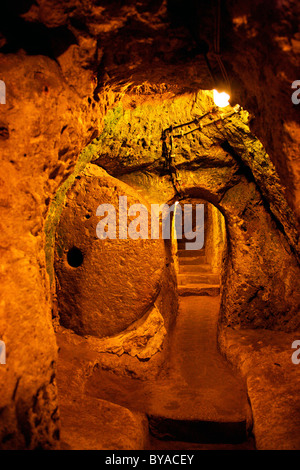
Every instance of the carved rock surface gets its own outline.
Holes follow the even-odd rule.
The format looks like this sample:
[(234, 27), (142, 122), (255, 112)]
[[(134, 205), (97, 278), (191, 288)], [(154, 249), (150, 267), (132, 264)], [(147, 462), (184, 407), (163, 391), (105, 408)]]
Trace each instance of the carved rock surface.
[[(65, 327), (73, 329), (76, 333), (86, 335), (107, 336), (114, 335), (122, 331), (135, 321), (143, 316), (155, 300), (158, 294), (165, 261), (164, 244), (162, 240), (140, 239), (99, 239), (96, 234), (96, 227), (101, 218), (96, 216), (97, 206), (105, 203), (112, 204), (116, 209), (118, 223), (119, 217), (119, 196), (127, 196), (128, 207), (135, 203), (143, 202), (133, 189), (110, 176), (105, 171), (89, 164), (82, 177), (77, 180), (68, 194), (67, 203), (62, 215), (57, 231), (57, 240), (55, 260), (56, 271), (59, 284), (58, 299), (61, 322)], [(82, 264), (77, 267), (69, 266), (68, 257), (75, 247), (82, 255)]]
[[(5, 342), (8, 350), (7, 365), (1, 368), (0, 402), (1, 414), (0, 448), (56, 447), (57, 443), (56, 400), (41, 391), (50, 388), (55, 393), (54, 381), (56, 354), (55, 336), (51, 323), (51, 298), (44, 253), (44, 224), (49, 206), (57, 189), (72, 172), (81, 150), (97, 135), (101, 133), (102, 119), (116, 99), (116, 85), (120, 84), (126, 100), (129, 92), (136, 102), (151, 98), (163, 91), (183, 93), (187, 90), (209, 89), (213, 85), (195, 36), (189, 32), (190, 26), (194, 25), (200, 38), (210, 44), (214, 41), (214, 2), (184, 1), (168, 2), (170, 11), (177, 8), (177, 17), (174, 22), (165, 0), (113, 2), (66, 0), (38, 0), (34, 2), (1, 2), (1, 16), (3, 27), (0, 36), (1, 59), (0, 78), (7, 84), (7, 105), (1, 105), (0, 139), (1, 155), (1, 293), (0, 336)], [(299, 156), (299, 107), (291, 103), (291, 83), (299, 78), (299, 3), (295, 0), (274, 1), (268, 0), (245, 1), (229, 0), (221, 3), (229, 10), (222, 17), (222, 49), (237, 101), (254, 114), (253, 129), (264, 144), (286, 189), (289, 202), (299, 215), (300, 185)], [(37, 397), (41, 396), (47, 406), (37, 406)], [(152, 180), (144, 173), (139, 176), (145, 183)], [(194, 4), (200, 13), (195, 15)]]
[(109, 352), (120, 356), (125, 353), (140, 359), (149, 359), (155, 354), (162, 349), (163, 341), (167, 332), (164, 326), (164, 320), (161, 314), (155, 305), (145, 315), (145, 316), (136, 322), (123, 332), (116, 336), (109, 338), (105, 338), (99, 339), (90, 337), (89, 340), (92, 344), (97, 352)]
[[(225, 216), (228, 236), (228, 250), (222, 281), (222, 322), (237, 327), (263, 327), (290, 331), (298, 329), (300, 324), (299, 308), (300, 300), (299, 238), (296, 222), (284, 196), (284, 190), (269, 156), (256, 136), (249, 130), (249, 114), (243, 110), (203, 129), (174, 140), (174, 161), (177, 177), (177, 194), (172, 193), (172, 182), (170, 176), (159, 177), (159, 172), (163, 167), (162, 153), (160, 137), (161, 131), (173, 123), (192, 121), (197, 114), (201, 116), (201, 106), (209, 107), (211, 92), (202, 92), (195, 96), (189, 94), (167, 101), (161, 106), (140, 105), (129, 112), (120, 106), (112, 111), (102, 133), (97, 140), (95, 163), (106, 166), (124, 181), (139, 191), (148, 199), (167, 202), (169, 198), (183, 199), (189, 197), (206, 200), (216, 205)], [(150, 151), (143, 147), (142, 138), (143, 134), (146, 141), (154, 143)], [(134, 171), (123, 174), (123, 163)], [(130, 146), (123, 147), (125, 133)], [(117, 169), (116, 161), (122, 163)], [(202, 123), (209, 122), (207, 117)], [(191, 153), (185, 152), (188, 147)], [(181, 109), (185, 110), (180, 116)]]

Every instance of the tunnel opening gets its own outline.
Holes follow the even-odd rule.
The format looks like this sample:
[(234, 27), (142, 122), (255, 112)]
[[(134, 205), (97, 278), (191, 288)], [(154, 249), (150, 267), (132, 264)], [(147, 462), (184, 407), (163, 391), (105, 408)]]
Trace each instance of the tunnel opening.
[[(202, 248), (195, 250), (185, 250), (184, 243), (194, 241), (190, 233), (178, 240), (174, 224), (177, 204), (173, 213), (173, 227), (171, 239), (162, 241), (165, 260), (166, 283), (167, 289), (162, 286), (160, 298), (156, 297), (154, 304), (162, 312), (167, 328), (167, 318), (164, 303), (173, 302), (170, 312), (172, 326), (165, 337), (163, 349), (154, 349), (148, 357), (136, 355), (131, 362), (122, 351), (131, 354), (130, 348), (124, 341), (127, 334), (130, 345), (134, 344), (136, 349), (145, 339), (143, 331), (139, 331), (151, 316), (143, 317), (120, 334), (98, 340), (95, 336), (76, 336), (76, 355), (80, 357), (87, 348), (90, 353), (100, 352), (102, 356), (85, 381), (84, 390), (86, 405), (76, 406), (77, 418), (89, 413), (89, 402), (103, 400), (120, 407), (124, 407), (137, 416), (143, 414), (147, 418), (143, 424), (150, 432), (146, 445), (146, 449), (184, 449), (188, 446), (197, 449), (218, 449), (222, 448), (253, 449), (255, 445), (251, 433), (251, 411), (248, 403), (244, 380), (233, 372), (218, 350), (217, 332), (220, 304), (220, 280), (223, 252), (226, 248), (225, 220), (220, 211), (206, 200), (186, 197), (180, 201), (180, 205), (191, 207), (192, 218), (190, 228), (192, 232), (196, 231), (197, 219), (195, 209), (197, 204), (204, 206), (205, 242)], [(74, 396), (65, 394), (63, 383), (73, 371), (63, 366), (58, 384), (61, 395), (61, 409), (63, 424), (63, 439), (73, 433)], [(58, 341), (61, 351), (62, 365), (73, 356), (74, 336), (69, 334), (70, 325), (63, 323), (67, 328), (58, 329)], [(91, 183), (84, 184), (84, 175), (79, 182), (84, 194), (90, 193)], [(196, 282), (189, 282), (186, 287), (179, 276), (196, 278)], [(115, 192), (120, 182), (114, 177), (110, 184)], [(126, 240), (134, 251), (136, 240)], [(178, 313), (176, 303), (177, 287), (180, 298)], [(64, 284), (57, 264), (59, 285)], [(79, 218), (77, 201), (74, 205)], [(128, 196), (132, 188), (126, 187)], [(174, 291), (170, 292), (171, 279)], [(72, 196), (67, 205), (69, 210)], [(82, 215), (87, 210), (83, 206)], [(65, 222), (70, 221), (70, 213)], [(118, 276), (116, 268), (113, 275)], [(103, 276), (100, 282), (106, 282)], [(182, 234), (186, 233), (183, 226)], [(182, 264), (184, 257), (187, 262)]]
[[(203, 229), (203, 247), (194, 249), (193, 244), (197, 246), (196, 239), (196, 234), (193, 239), (193, 234), (189, 234), (189, 239), (184, 236), (178, 239), (176, 232), (177, 243), (176, 252), (178, 267), (178, 287), (180, 295), (217, 295), (220, 291), (220, 285), (222, 270), (222, 262), (226, 245), (226, 231), (224, 215), (212, 204), (207, 201), (199, 199), (195, 200), (184, 199), (180, 201), (184, 208), (191, 205), (192, 209), (192, 231), (199, 234), (199, 230)], [(196, 210), (199, 205), (204, 205), (203, 223), (203, 227), (197, 225), (197, 219)], [(184, 232), (184, 216), (180, 235)], [(186, 243), (190, 243), (190, 249), (187, 249)]]
[[(255, 447), (251, 432), (251, 411), (248, 403), (244, 380), (236, 375), (218, 351), (217, 329), (220, 318), (220, 284), (223, 261), (227, 257), (226, 228), (225, 219), (220, 210), (208, 200), (214, 199), (214, 195), (200, 187), (192, 189), (177, 202), (172, 198), (165, 206), (173, 208), (168, 239), (151, 240), (151, 227), (149, 227), (149, 239), (101, 240), (96, 237), (86, 238), (86, 234), (95, 232), (99, 215), (98, 202), (105, 201), (104, 221), (108, 214), (108, 201), (113, 202), (117, 216), (115, 220), (120, 221), (120, 194), (125, 194), (128, 214), (133, 203), (143, 202), (151, 214), (152, 196), (142, 200), (134, 188), (111, 176), (98, 166), (91, 163), (76, 181), (67, 196), (66, 203), (56, 230), (55, 264), (60, 325), (56, 330), (60, 352), (58, 383), (63, 424), (63, 438), (69, 443), (73, 430), (74, 394), (66, 394), (65, 383), (75, 370), (66, 364), (74, 354), (73, 348), (76, 344), (76, 356), (81, 356), (85, 350), (97, 356), (96, 365), (85, 379), (84, 394), (87, 405), (75, 405), (77, 416), (89, 414), (89, 402), (95, 400), (108, 401), (116, 406), (124, 407), (134, 414), (142, 414), (147, 418), (143, 425), (150, 432), (145, 448), (154, 449), (169, 448), (182, 449), (193, 445), (195, 449), (208, 448), (231, 448), (251, 449)], [(136, 309), (137, 319), (131, 319), (128, 327), (128, 318), (113, 320), (114, 331), (106, 320), (97, 329), (87, 330), (97, 324), (90, 313), (94, 304), (90, 304), (90, 298), (96, 298), (100, 314), (104, 312), (104, 321), (111, 316), (109, 306), (114, 303), (112, 285), (118, 288), (117, 298), (123, 300), (112, 307), (124, 310), (124, 304), (130, 302), (130, 310)], [(84, 245), (86, 271), (67, 270), (63, 259), (76, 251), (72, 264), (78, 265), (78, 249), (72, 245), (74, 238)], [(123, 286), (130, 275), (130, 265), (147, 265), (138, 278), (138, 271), (134, 269), (128, 297)], [(186, 250), (186, 243), (195, 244), (193, 233), (199, 234), (203, 227), (204, 243), (201, 248)], [(181, 222), (181, 238), (176, 231), (175, 219), (178, 208), (183, 207)], [(138, 306), (133, 296), (133, 286), (139, 286), (138, 301), (147, 299), (148, 307)], [(158, 285), (149, 299), (148, 292), (160, 264)], [(198, 226), (197, 209), (203, 207), (204, 227)], [(128, 227), (141, 212), (137, 206), (137, 212), (127, 219)], [(188, 234), (185, 225), (187, 208), (190, 216)], [(140, 218), (135, 230), (141, 232)], [(163, 235), (163, 210), (160, 220)], [(99, 294), (100, 283), (105, 289)], [(96, 271), (90, 278), (92, 269)], [(84, 281), (89, 286), (85, 290)], [(86, 218), (87, 209), (90, 217)]]
[[(300, 326), (299, 224), (299, 173), (298, 70), (299, 39), (296, 1), (262, 2), (157, 0), (136, 2), (22, 0), (19, 7), (5, 0), (0, 20), (1, 192), (1, 229), (0, 402), (0, 447), (6, 449), (161, 449), (273, 449), (300, 448), (298, 331)], [(146, 235), (146, 214), (152, 204), (171, 204), (186, 200), (211, 204), (224, 215), (226, 232), (223, 268), (220, 281), (217, 251), (204, 245), (195, 256), (182, 255), (173, 240), (122, 237), (119, 222), (125, 196), (128, 202), (128, 234)], [(98, 206), (113, 205), (110, 229), (102, 232)], [(183, 259), (201, 258), (202, 264), (179, 264)], [(213, 99), (222, 91), (232, 96), (221, 102)], [(137, 204), (141, 210), (137, 215), (132, 207)]]
[[(263, 196), (257, 182), (260, 177), (251, 161), (240, 161), (245, 144), (239, 132), (239, 119), (247, 115), (241, 110), (228, 111), (224, 120), (211, 116), (206, 127), (195, 133), (190, 129), (170, 145), (161, 129), (168, 129), (169, 115), (180, 110), (175, 123), (178, 129), (181, 122), (198, 122), (198, 118), (191, 120), (200, 103), (201, 113), (209, 116), (202, 107), (210, 105), (210, 92), (203, 91), (197, 96), (178, 97), (170, 101), (139, 105), (128, 109), (116, 108), (108, 113), (103, 134), (93, 141), (90, 161), (71, 182), (64, 194), (63, 206), (55, 227), (54, 267), (57, 284), (57, 339), (60, 349), (58, 379), (65, 446), (77, 439), (73, 421), (74, 412), (86, 419), (90, 416), (90, 403), (108, 403), (131, 412), (141, 434), (147, 438), (143, 448), (158, 449), (167, 447), (183, 449), (187, 446), (251, 449), (255, 448), (252, 432), (252, 413), (244, 378), (234, 371), (220, 352), (224, 332), (229, 328), (245, 328), (262, 325), (262, 304), (272, 310), (272, 299), (265, 305), (263, 297), (270, 286), (269, 276), (258, 277), (253, 268), (263, 258), (266, 270), (270, 263), (269, 242), (265, 243), (265, 232), (271, 233), (272, 242), (288, 246), (289, 242), (278, 233), (269, 206), (263, 203)], [(197, 242), (185, 230), (183, 217), (181, 230), (183, 237), (152, 238), (151, 225), (142, 233), (146, 215), (152, 214), (152, 205), (173, 207), (173, 224), (178, 207), (191, 206), (190, 231), (197, 233), (196, 205), (203, 206), (204, 222), (204, 245), (198, 249), (187, 250), (185, 245)], [(91, 372), (89, 361), (82, 361), (84, 395), (87, 405), (82, 407), (74, 395), (65, 393), (68, 380), (78, 369), (73, 364), (75, 344), (77, 358), (87, 352), (94, 364)], [(65, 261), (75, 241), (85, 255), (80, 269), (67, 269)], [(271, 329), (280, 318), (266, 312), (266, 317)], [(126, 205), (126, 226), (121, 227), (124, 200)], [(281, 258), (279, 265), (272, 267), (275, 277), (281, 275), (275, 272), (286, 262)], [(204, 144), (206, 137), (213, 142), (209, 153)], [(225, 136), (227, 122), (230, 118), (229, 133)], [(101, 235), (97, 230), (101, 221)], [(134, 158), (139, 153), (139, 164)]]

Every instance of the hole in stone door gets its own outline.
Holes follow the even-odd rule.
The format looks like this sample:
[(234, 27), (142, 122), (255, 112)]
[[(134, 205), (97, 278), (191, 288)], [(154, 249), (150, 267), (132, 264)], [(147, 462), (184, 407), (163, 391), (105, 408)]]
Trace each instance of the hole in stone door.
[(80, 249), (76, 247), (72, 247), (68, 252), (67, 255), (67, 259), (68, 263), (70, 266), (75, 268), (81, 266), (83, 262), (83, 254)]

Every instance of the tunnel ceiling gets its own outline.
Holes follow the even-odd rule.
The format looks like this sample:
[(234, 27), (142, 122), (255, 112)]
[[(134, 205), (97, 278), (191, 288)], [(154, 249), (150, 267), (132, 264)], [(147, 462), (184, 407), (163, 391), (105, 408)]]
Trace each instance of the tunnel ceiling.
[(188, 194), (206, 198), (217, 205), (222, 199), (226, 191), (237, 184), (242, 174), (251, 182), (255, 181), (258, 189), (268, 205), (273, 216), (282, 226), (293, 248), (298, 252), (299, 237), (293, 215), (285, 200), (284, 191), (271, 160), (258, 138), (249, 129), (249, 113), (238, 106), (215, 110), (211, 91), (200, 91), (196, 93), (186, 93), (173, 99), (167, 94), (155, 100), (129, 98), (109, 112), (105, 118), (103, 132), (89, 145), (90, 160), (110, 173), (136, 188), (152, 201), (166, 202), (175, 198), (179, 199)]
[[(53, 243), (53, 235), (57, 221), (55, 265), (58, 278), (58, 296), (61, 312), (70, 310), (69, 304), (75, 303), (73, 323), (63, 317), (64, 324), (80, 332), (77, 322), (90, 323), (85, 318), (90, 309), (94, 315), (101, 299), (107, 298), (99, 287), (91, 298), (88, 287), (86, 298), (77, 292), (77, 285), (97, 285), (99, 278), (108, 280), (113, 272), (112, 280), (103, 285), (107, 292), (115, 291), (115, 273), (119, 272), (120, 261), (126, 251), (121, 241), (98, 240), (95, 235), (98, 218), (96, 214), (98, 204), (111, 201), (115, 208), (119, 191), (138, 201), (141, 196), (151, 203), (165, 203), (190, 197), (206, 199), (218, 207), (225, 216), (229, 246), (226, 268), (223, 274), (222, 323), (237, 327), (259, 327), (292, 329), (299, 324), (298, 305), (298, 266), (299, 240), (292, 213), (284, 197), (284, 192), (274, 167), (262, 144), (249, 129), (249, 113), (239, 107), (213, 110), (212, 91), (204, 91), (196, 93), (187, 93), (174, 97), (166, 95), (150, 99), (130, 97), (107, 113), (102, 133), (82, 153), (91, 163), (82, 174), (68, 180), (58, 195), (63, 198), (67, 188), (66, 196), (58, 207), (55, 203), (51, 206), (47, 239), (49, 251)], [(144, 298), (154, 294), (143, 283), (144, 269), (139, 261), (139, 251), (136, 243), (134, 252), (128, 260), (127, 275), (133, 274), (138, 286), (143, 286)], [(86, 262), (77, 270), (70, 269), (66, 263), (66, 255), (75, 243), (86, 255)], [(155, 272), (159, 272), (155, 263), (163, 260), (156, 246), (156, 256), (149, 247), (141, 257), (146, 267), (146, 281), (151, 270), (146, 253), (150, 254)], [(118, 322), (112, 321), (116, 328), (123, 328), (120, 319), (125, 311), (123, 303)], [(113, 304), (113, 295), (108, 295), (114, 311), (118, 311), (119, 306)], [(187, 123), (183, 128), (187, 135), (182, 135), (176, 126)], [(120, 289), (125, 305), (126, 290), (123, 285)], [(54, 264), (49, 257), (50, 276)], [(104, 259), (108, 259), (102, 264), (91, 260)], [(130, 298), (135, 282), (131, 282)], [(171, 150), (170, 135), (174, 136)], [(120, 180), (127, 184), (120, 187)], [(91, 215), (85, 220), (86, 211)], [(114, 176), (109, 178), (105, 170)], [(143, 240), (146, 244), (155, 240)], [(152, 273), (153, 286), (156, 278)], [(134, 308), (128, 303), (131, 313)], [(83, 300), (85, 307), (79, 308)], [(106, 316), (111, 319), (111, 311)], [(92, 301), (96, 304), (91, 308)]]
[[(0, 52), (31, 56), (31, 59), (22, 60), (27, 71), (37, 68), (33, 77), (40, 82), (39, 86), (50, 90), (56, 79), (67, 83), (81, 101), (88, 99), (87, 111), (95, 114), (89, 120), (87, 140), (96, 134), (95, 116), (99, 111), (98, 103), (103, 104), (104, 112), (117, 97), (111, 95), (102, 103), (103, 90), (112, 90), (123, 94), (127, 92), (146, 94), (166, 92), (181, 93), (188, 90), (211, 89), (214, 84), (212, 75), (219, 80), (220, 70), (214, 53), (216, 8), (217, 2), (171, 0), (111, 2), (107, 1), (90, 1), (86, 2), (42, 0), (35, 1), (25, 0), (21, 2), (5, 2), (0, 39)], [(297, 2), (290, 0), (275, 3), (271, 1), (240, 2), (229, 0), (221, 3), (220, 50), (229, 75), (232, 88), (233, 102), (238, 102), (251, 112), (251, 126), (266, 148), (286, 188), (286, 194), (289, 202), (299, 216), (298, 201), (299, 174), (298, 159), (299, 131), (297, 109), (291, 102), (291, 83), (296, 80), (299, 49), (298, 17), (299, 9)], [(49, 80), (41, 55), (51, 59), (54, 77)], [(64, 156), (64, 162), (68, 155), (65, 147), (59, 150)], [(3, 123), (3, 138), (9, 132)]]

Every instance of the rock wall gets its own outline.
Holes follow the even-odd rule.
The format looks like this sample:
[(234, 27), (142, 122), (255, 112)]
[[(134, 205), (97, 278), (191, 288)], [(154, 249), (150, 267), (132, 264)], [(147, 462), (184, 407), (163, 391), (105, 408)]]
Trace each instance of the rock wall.
[[(141, 192), (147, 199), (162, 202), (189, 197), (207, 200), (215, 205), (224, 215), (226, 222), (228, 257), (223, 278), (222, 311), (222, 324), (237, 327), (261, 327), (288, 330), (299, 329), (299, 242), (296, 223), (285, 199), (284, 192), (274, 167), (261, 143), (250, 131), (248, 125), (248, 114), (245, 110), (206, 126), (204, 119), (202, 129), (174, 140), (174, 160), (166, 171), (161, 138), (162, 131), (172, 125), (191, 121), (196, 116), (202, 114), (211, 107), (210, 93), (202, 92), (195, 96), (187, 94), (178, 98), (165, 100), (162, 105), (155, 106), (147, 104), (127, 109), (116, 108), (109, 122), (95, 143), (95, 154), (91, 159), (97, 164), (102, 166)], [(120, 167), (115, 165), (116, 161), (121, 162)], [(217, 119), (214, 113), (211, 118)]]
[[(154, 302), (160, 289), (160, 280), (166, 265), (165, 249), (163, 240), (151, 240), (151, 228), (148, 216), (151, 212), (139, 195), (128, 186), (112, 177), (95, 165), (89, 165), (68, 192), (66, 202), (56, 233), (56, 248), (55, 267), (58, 278), (58, 302), (61, 321), (64, 326), (73, 329), (76, 333), (85, 335), (110, 336), (124, 330), (135, 321), (142, 317)], [(95, 214), (99, 205), (110, 204), (115, 212), (114, 220), (103, 222), (109, 230), (116, 223), (115, 238), (100, 239), (96, 231), (101, 218)], [(140, 231), (145, 224), (147, 240), (140, 238), (133, 241), (127, 233), (136, 214), (127, 217), (127, 212), (133, 204), (143, 204), (147, 211), (140, 216)], [(68, 258), (76, 248), (82, 257), (76, 265)], [(122, 221), (124, 217), (119, 208), (120, 198), (126, 197), (126, 211), (124, 225)], [(127, 234), (121, 233), (120, 223)], [(120, 239), (125, 235), (127, 239)]]
[[(237, 81), (235, 99), (243, 104), (253, 115), (251, 126), (252, 131), (258, 136), (269, 153), (284, 186), (287, 199), (300, 220), (300, 184), (299, 149), (300, 139), (299, 116), (300, 107), (292, 103), (291, 96), (294, 91), (291, 87), (293, 82), (299, 79), (299, 65), (300, 43), (299, 30), (300, 12), (299, 3), (295, 0), (240, 2), (233, 0), (228, 2), (229, 15), (233, 22), (229, 40), (226, 31), (222, 34), (230, 41), (231, 47), (225, 51), (224, 57)], [(235, 79), (232, 84), (235, 88)]]
[(0, 448), (56, 448), (59, 444), (59, 414), (56, 399), (56, 385), (55, 381), (57, 350), (51, 315), (52, 308), (49, 278), (46, 272), (44, 224), (51, 200), (61, 183), (73, 172), (79, 152), (98, 132), (101, 127), (103, 112), (106, 100), (104, 96), (94, 113), (90, 114), (93, 83), (89, 82), (88, 91), (85, 96), (79, 96), (76, 90), (68, 85), (60, 67), (54, 60), (44, 56), (30, 56), (21, 51), (17, 54), (1, 54), (1, 78), (6, 82), (6, 105), (1, 105), (1, 181), (1, 296), (0, 337), (6, 344), (7, 364), (0, 369), (0, 407), (1, 411), (0, 426)]
[[(106, 171), (93, 164), (89, 164), (66, 193), (64, 205), (56, 231), (55, 262), (57, 310), (60, 324), (78, 335), (87, 337), (88, 348), (97, 353), (99, 364), (106, 369), (112, 369), (117, 374), (134, 375), (143, 378), (157, 374), (167, 351), (168, 343), (167, 335), (175, 322), (177, 311), (177, 287), (169, 243), (159, 239), (151, 239), (151, 209), (148, 202), (129, 186), (115, 178), (108, 175)], [(104, 221), (102, 228), (111, 229), (116, 224), (115, 238), (106, 238), (102, 239), (97, 232), (100, 219)], [(97, 208), (105, 204), (110, 205), (115, 212), (115, 219), (107, 219), (104, 211), (97, 215)], [(136, 217), (136, 212), (130, 213), (131, 207), (135, 204), (142, 204), (147, 211), (139, 213), (139, 225), (135, 222), (134, 231), (131, 226)], [(125, 220), (119, 207), (120, 198), (127, 197)], [(138, 361), (148, 361), (146, 368)], [(140, 230), (147, 239), (139, 238)], [(125, 230), (127, 239), (121, 239)]]
[[(113, 2), (90, 2), (39, 0), (35, 2), (2, 2), (0, 23), (0, 79), (5, 81), (7, 90), (6, 105), (1, 104), (0, 129), (1, 169), (1, 297), (0, 336), (7, 346), (7, 365), (0, 368), (0, 448), (51, 448), (57, 446), (59, 434), (55, 381), (56, 346), (51, 318), (50, 283), (46, 272), (44, 223), (56, 191), (72, 174), (81, 150), (101, 133), (103, 117), (115, 102), (131, 93), (129, 100), (137, 105), (154, 97), (162, 102), (168, 92), (177, 93), (212, 87), (212, 81), (203, 56), (203, 47), (192, 32), (190, 18), (198, 18), (177, 0), (179, 14), (172, 18), (165, 1), (126, 2), (121, 8)], [(262, 140), (284, 184), (290, 205), (297, 209), (299, 176), (297, 150), (298, 134), (297, 111), (290, 101), (290, 83), (297, 79), (298, 13), (297, 1), (288, 0), (276, 3), (228, 1), (228, 19), (232, 18), (234, 27), (227, 27), (225, 49), (227, 66), (239, 80), (233, 82), (237, 100), (256, 115), (254, 130)], [(214, 203), (222, 178), (227, 176), (229, 187), (235, 177), (231, 157), (214, 145), (214, 161), (229, 161), (215, 172), (204, 163), (200, 172), (212, 183), (203, 187), (202, 196), (210, 195)], [(147, 184), (154, 197), (165, 200), (174, 196), (173, 187), (168, 176), (137, 171), (135, 175), (122, 174), (122, 179), (140, 186)], [(201, 14), (201, 32), (209, 30), (212, 38), (213, 15)], [(87, 151), (76, 172), (80, 172), (92, 155)], [(51, 272), (51, 246), (48, 246), (48, 272)], [(210, 138), (203, 135), (203, 146), (211, 147)], [(289, 223), (280, 221), (279, 228), (288, 231)], [(178, 117), (178, 122), (186, 118), (185, 109)], [(290, 234), (289, 246), (294, 244), (295, 236)], [(269, 14), (274, 10), (277, 14), (269, 21)], [(54, 204), (61, 206), (60, 199), (54, 199)], [(181, 174), (186, 175), (183, 161)]]
[(226, 228), (224, 216), (222, 214), (214, 205), (208, 203), (208, 211), (206, 224), (208, 228), (206, 238), (206, 250), (205, 250), (208, 262), (211, 266), (213, 272), (219, 274), (221, 273), (222, 267), (223, 254), (226, 249)]
[[(227, 0), (223, 2), (207, 2), (203, 0), (177, 0), (169, 3), (170, 12), (174, 24), (186, 29), (186, 38), (190, 35), (194, 44), (207, 53), (214, 80), (222, 87), (230, 85), (233, 102), (242, 104), (252, 114), (251, 129), (262, 142), (275, 166), (285, 190), (285, 194), (290, 205), (296, 213), (299, 220), (300, 215), (299, 142), (299, 106), (292, 103), (292, 83), (299, 78), (299, 64), (300, 42), (299, 31), (300, 11), (299, 2), (292, 0), (275, 1), (269, 0), (242, 1), (236, 0)], [(220, 55), (229, 78), (229, 85), (221, 72), (216, 52)], [(215, 20), (220, 3), (220, 26), (218, 35)], [(219, 43), (219, 51), (216, 51), (216, 42)]]
[[(57, 349), (51, 319), (50, 285), (45, 266), (44, 238), (43, 227), (50, 200), (67, 173), (72, 171), (79, 147), (85, 145), (92, 134), (91, 128), (98, 120), (87, 118), (87, 107), (65, 83), (57, 65), (47, 58), (21, 55), (1, 56), (1, 73), (7, 85), (7, 103), (1, 112), (2, 129), (7, 129), (0, 140), (1, 152), (1, 235), (2, 265), (0, 334), (7, 347), (7, 366), (1, 366), (1, 381), (0, 405), (1, 411), (0, 446), (6, 448), (57, 447), (59, 436), (57, 405), (55, 399), (55, 365)], [(73, 150), (67, 155), (60, 150), (70, 146)], [(81, 129), (81, 138), (77, 138), (74, 128)], [(73, 113), (77, 105), (77, 118)], [(77, 123), (81, 114), (82, 124)]]

